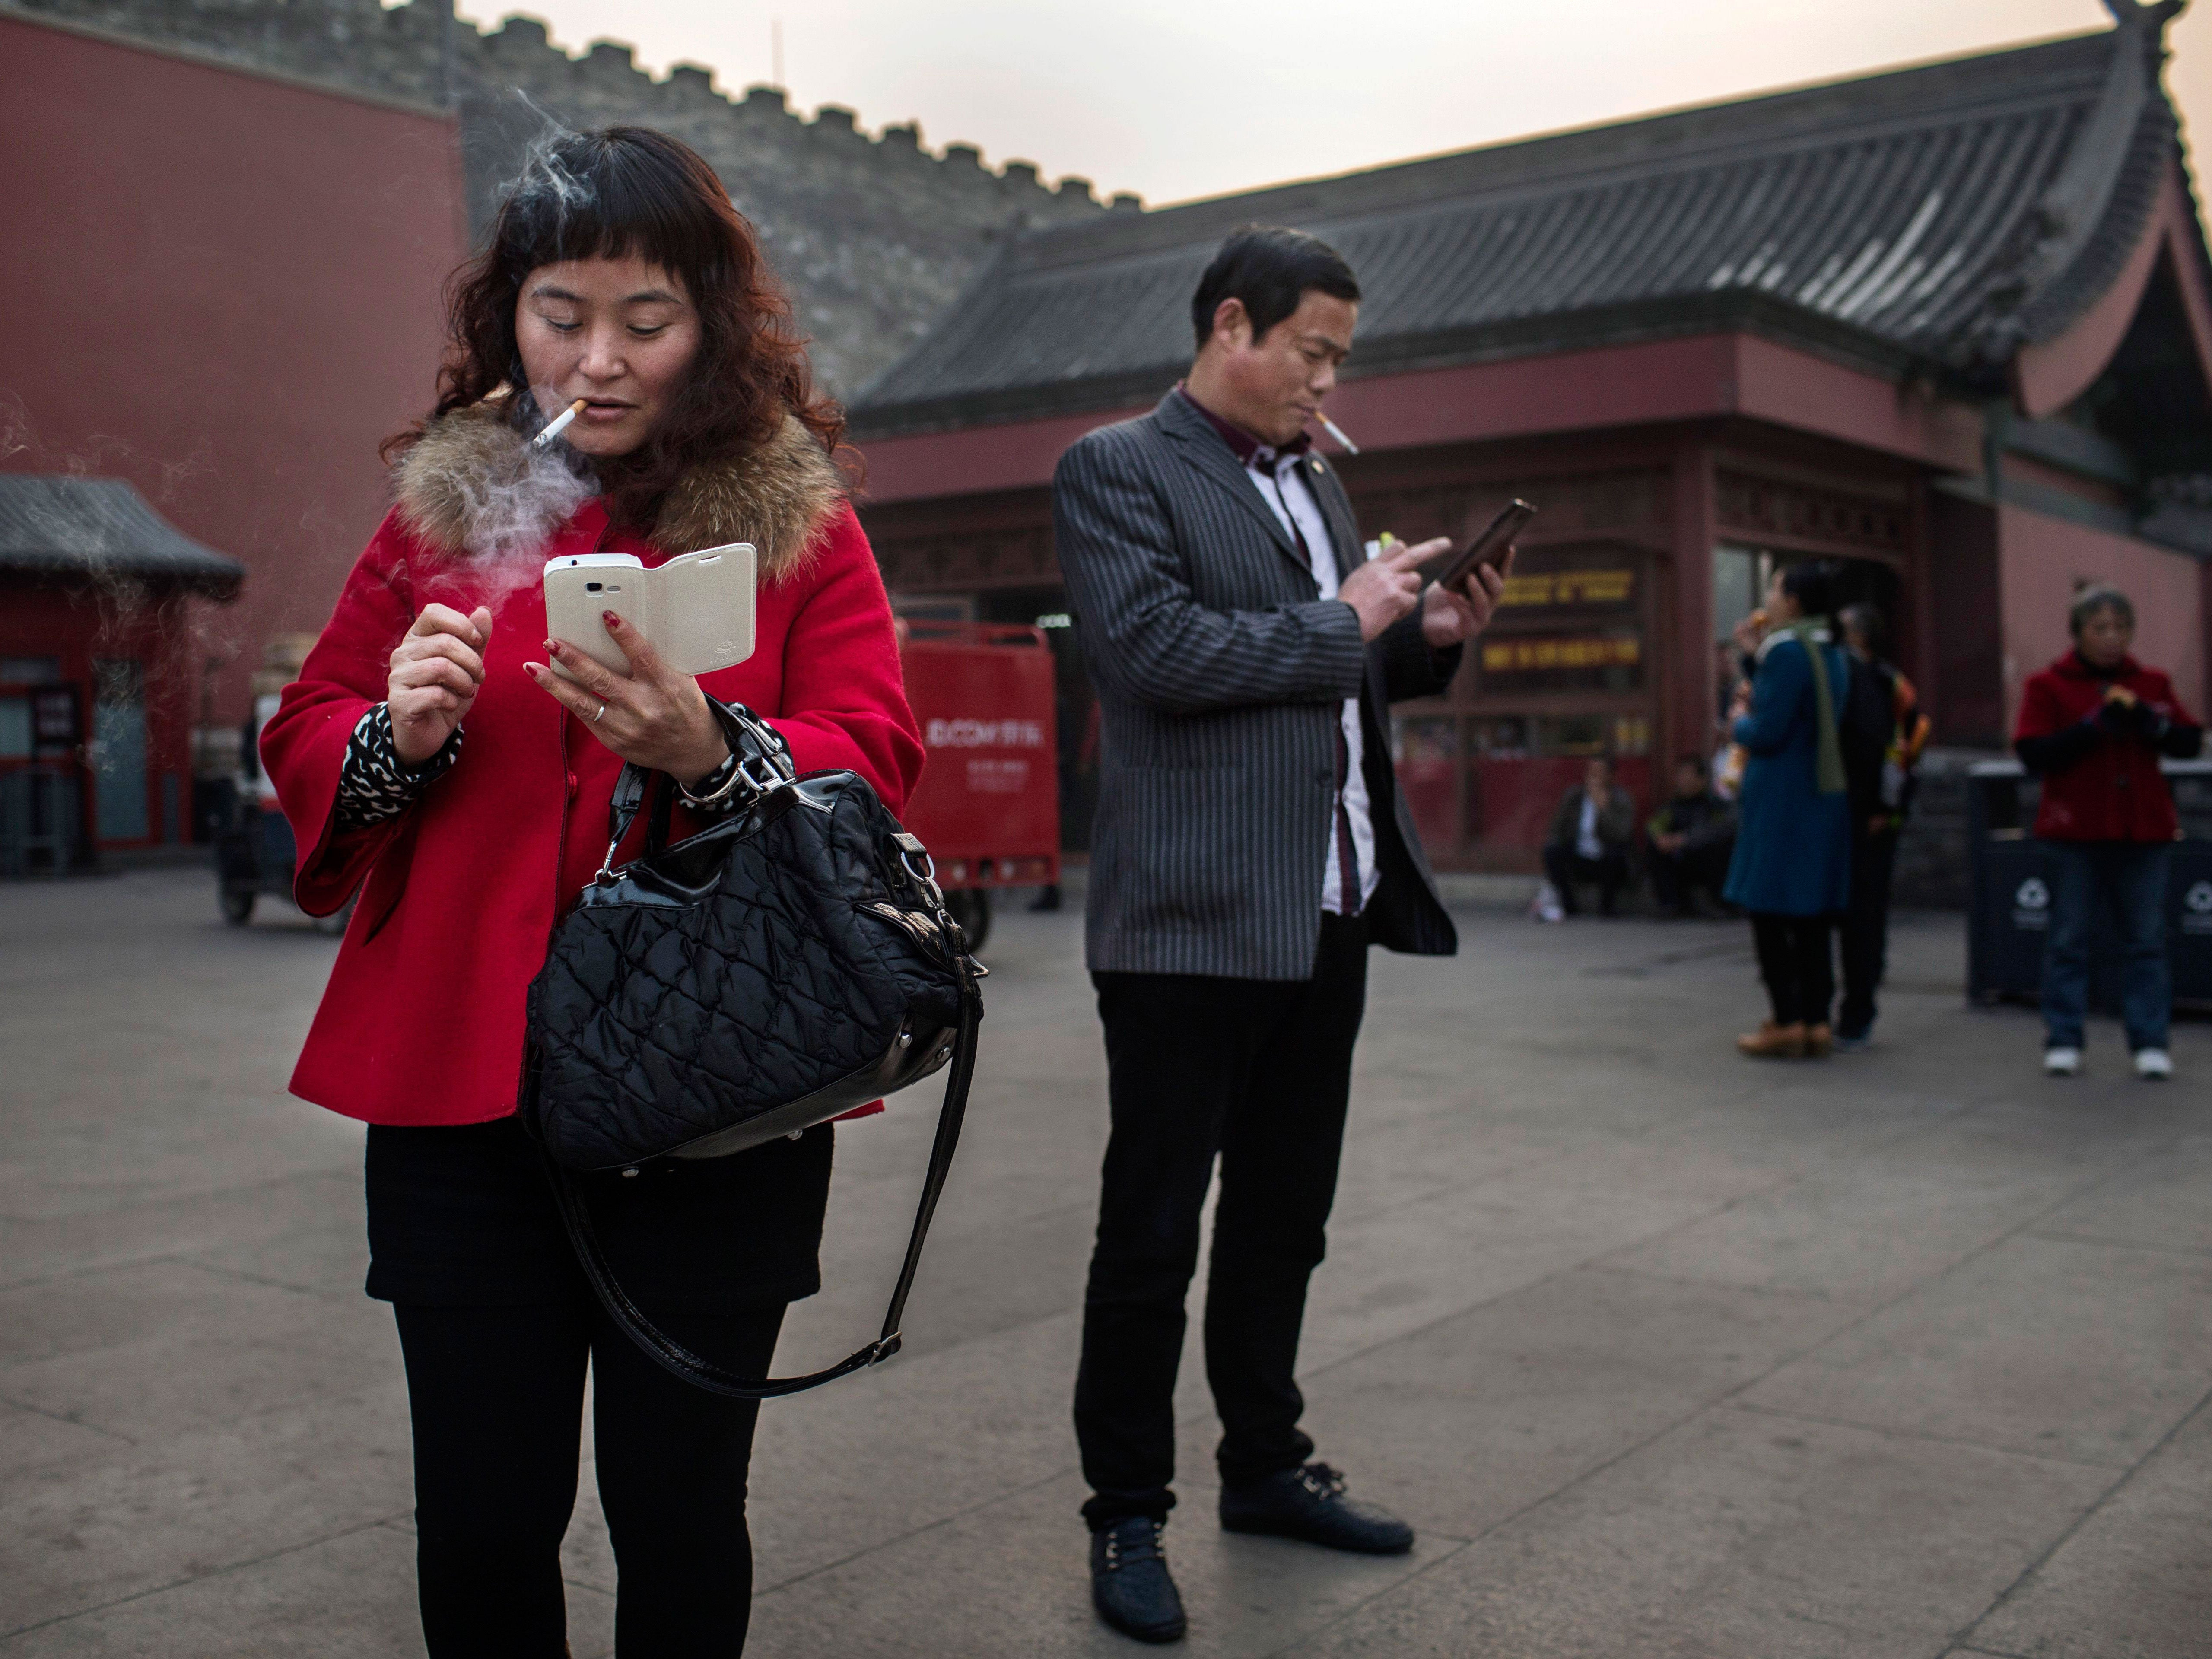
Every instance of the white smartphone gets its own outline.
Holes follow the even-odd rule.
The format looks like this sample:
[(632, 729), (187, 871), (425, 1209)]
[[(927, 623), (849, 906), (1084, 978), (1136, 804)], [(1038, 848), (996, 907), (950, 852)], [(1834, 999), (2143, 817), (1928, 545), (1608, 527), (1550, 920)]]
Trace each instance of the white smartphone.
[[(627, 658), (604, 626), (602, 614), (611, 610), (639, 631), (677, 672), (696, 676), (732, 665), (750, 657), (755, 647), (757, 556), (753, 545), (741, 543), (686, 554), (649, 568), (633, 555), (605, 553), (564, 556), (547, 562), (543, 576), (549, 636), (574, 646), (614, 672), (627, 673)], [(556, 660), (553, 670), (573, 679)]]

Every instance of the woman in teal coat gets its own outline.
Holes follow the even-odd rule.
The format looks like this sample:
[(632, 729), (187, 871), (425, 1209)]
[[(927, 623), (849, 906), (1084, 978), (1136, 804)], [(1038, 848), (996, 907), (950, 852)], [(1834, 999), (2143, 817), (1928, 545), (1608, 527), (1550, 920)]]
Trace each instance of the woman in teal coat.
[(1771, 1003), (1771, 1018), (1737, 1043), (1748, 1056), (1780, 1058), (1826, 1055), (1832, 1048), (1830, 1012), (1834, 993), (1831, 936), (1850, 895), (1850, 823), (1837, 716), (1848, 697), (1850, 666), (1844, 651), (1831, 641), (1827, 620), (1833, 598), (1833, 567), (1808, 561), (1778, 572), (1766, 595), (1764, 638), (1757, 615), (1738, 626), (1737, 642), (1756, 659), (1747, 703), (1735, 723), (1734, 738), (1747, 754), (1739, 805), (1739, 828), (1723, 895), (1751, 915), (1761, 973)]

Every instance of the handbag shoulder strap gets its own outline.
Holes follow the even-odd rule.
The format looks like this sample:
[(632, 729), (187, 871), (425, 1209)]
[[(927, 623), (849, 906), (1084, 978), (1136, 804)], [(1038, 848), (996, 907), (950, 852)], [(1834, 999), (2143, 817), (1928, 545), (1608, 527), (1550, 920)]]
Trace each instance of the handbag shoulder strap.
[(835, 1365), (802, 1376), (748, 1380), (683, 1347), (655, 1326), (615, 1278), (593, 1230), (581, 1189), (572, 1174), (547, 1157), (546, 1164), (566, 1228), (587, 1279), (613, 1320), (649, 1357), (681, 1379), (717, 1395), (755, 1401), (796, 1395), (881, 1362), (896, 1353), (902, 1345), (901, 1323), (928, 1231), (945, 1183), (963, 1126), (975, 1062), (981, 1002), (972, 981), (963, 973), (966, 992), (925, 1180), (900, 1271), (878, 1337)]

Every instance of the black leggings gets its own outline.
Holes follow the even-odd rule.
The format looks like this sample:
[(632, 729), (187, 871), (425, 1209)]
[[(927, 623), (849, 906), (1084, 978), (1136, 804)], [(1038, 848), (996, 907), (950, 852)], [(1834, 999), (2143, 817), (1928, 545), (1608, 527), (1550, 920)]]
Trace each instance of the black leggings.
[(1832, 916), (1802, 916), (1753, 912), (1752, 918), (1758, 961), (1771, 1000), (1773, 1022), (1778, 1025), (1828, 1024), (1834, 995), (1834, 975), (1832, 957)]
[[(596, 1304), (581, 1300), (521, 1307), (396, 1305), (412, 1413), (421, 1612), (429, 1659), (560, 1659), (565, 1652), (565, 1604), (558, 1552), (574, 1504), (586, 1358), (592, 1369), (597, 1476), (619, 1573), (616, 1626), (619, 1659), (738, 1656), (749, 1626), (752, 1566), (745, 1516), (746, 1478), (758, 1407), (701, 1391), (662, 1370), (620, 1334)], [(731, 1315), (662, 1317), (676, 1340), (748, 1375), (766, 1375), (785, 1310), (781, 1306)]]

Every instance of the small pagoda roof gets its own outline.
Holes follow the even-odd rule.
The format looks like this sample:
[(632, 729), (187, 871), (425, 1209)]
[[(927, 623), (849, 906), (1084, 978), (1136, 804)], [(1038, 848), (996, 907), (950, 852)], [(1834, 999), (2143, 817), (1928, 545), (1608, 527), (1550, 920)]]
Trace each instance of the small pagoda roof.
[(163, 520), (128, 481), (112, 478), (0, 473), (0, 569), (182, 586), (225, 599), (234, 597), (246, 571), (240, 562), (195, 542)]
[(1987, 393), (1999, 390), (2018, 351), (2063, 332), (2113, 284), (2154, 214), (2179, 152), (2177, 121), (2160, 83), (2164, 27), (2178, 6), (2110, 0), (2118, 27), (1829, 84), (1035, 233), (1011, 240), (936, 328), (855, 400), (855, 433), (869, 437), (1133, 404), (1170, 384), (1191, 356), (1190, 294), (1223, 236), (1248, 221), (1295, 225), (1336, 246), (1358, 274), (1365, 295), (1352, 374), (1393, 372), (1741, 326), (1892, 373), (1932, 373)]

